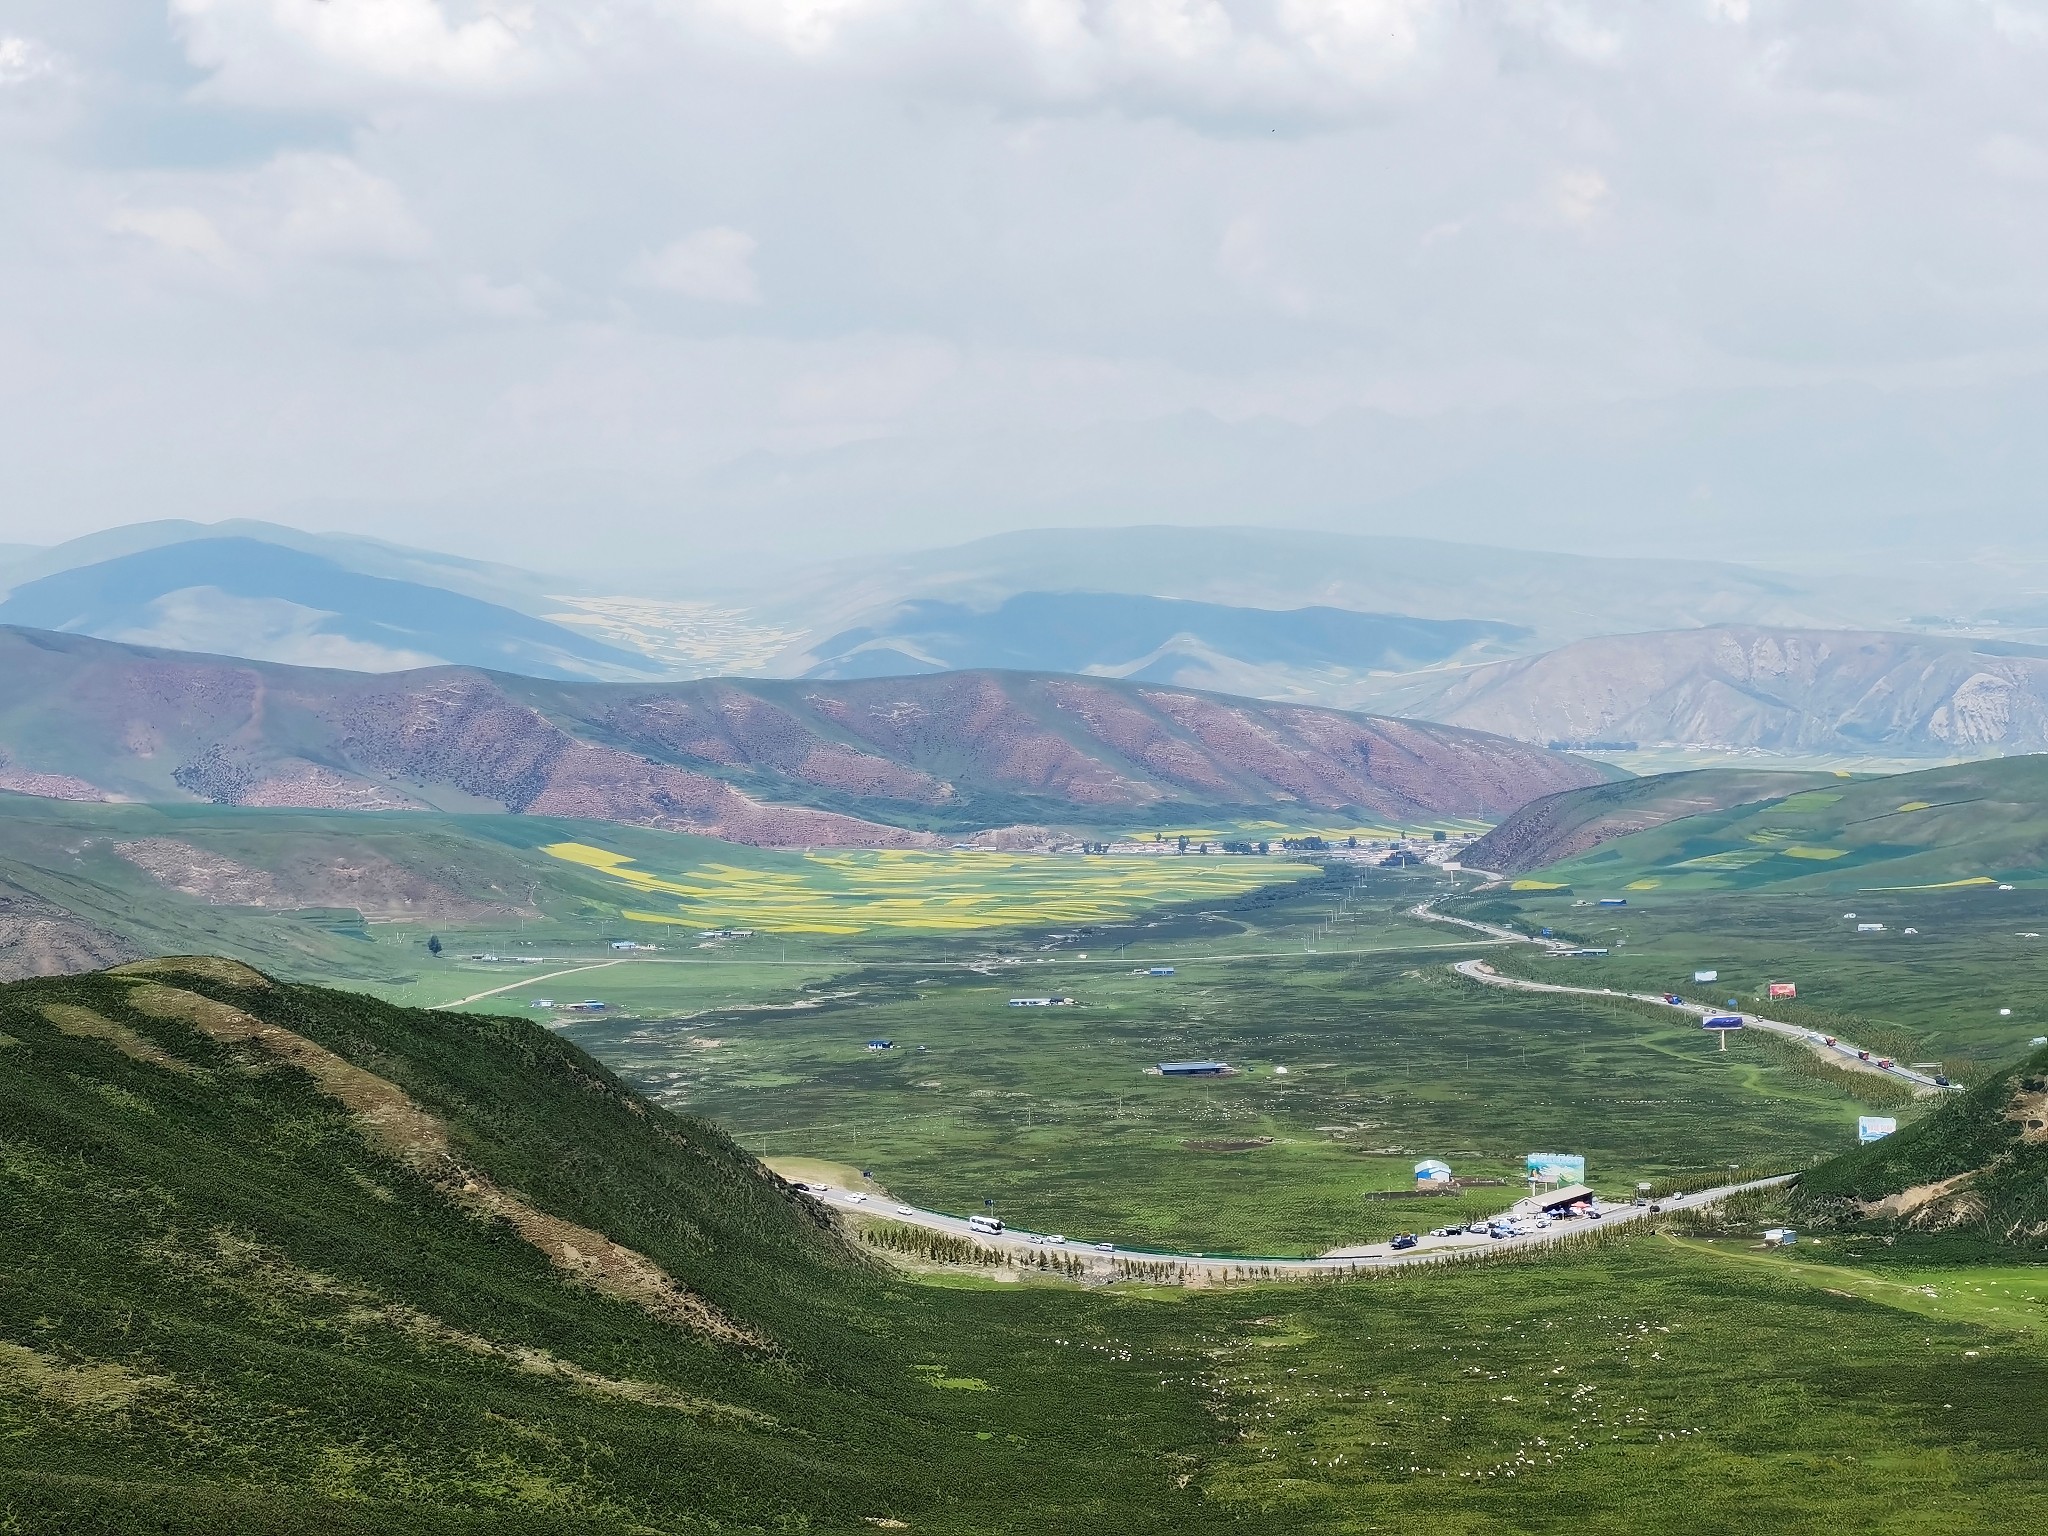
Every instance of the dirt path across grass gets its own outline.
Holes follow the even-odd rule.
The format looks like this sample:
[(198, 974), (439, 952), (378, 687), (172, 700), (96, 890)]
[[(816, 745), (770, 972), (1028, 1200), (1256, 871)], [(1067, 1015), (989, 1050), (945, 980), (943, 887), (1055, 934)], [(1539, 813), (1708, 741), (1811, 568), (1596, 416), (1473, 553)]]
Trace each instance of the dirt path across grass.
[(524, 987), (535, 985), (565, 976), (627, 963), (621, 959), (594, 962), (540, 975), (524, 975), (507, 984), (452, 1001), (431, 1005), (433, 1010), (442, 1010), (460, 1007), (480, 1000)]

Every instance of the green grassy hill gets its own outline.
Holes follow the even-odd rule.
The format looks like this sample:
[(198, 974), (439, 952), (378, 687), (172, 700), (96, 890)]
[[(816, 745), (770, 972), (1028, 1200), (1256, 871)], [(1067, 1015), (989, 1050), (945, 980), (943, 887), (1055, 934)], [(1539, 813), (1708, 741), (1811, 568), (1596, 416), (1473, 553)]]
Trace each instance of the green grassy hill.
[(1715, 768), (1626, 779), (1550, 794), (1516, 811), (1471, 848), (1465, 857), (1469, 867), (1520, 874), (1560, 861), (1617, 838), (1704, 813), (1783, 798), (1798, 791), (1835, 782), (1835, 775), (1749, 769)]
[(0, 988), (0, 1528), (39, 1533), (681, 1533), (779, 1531), (1333, 1533), (1385, 1528), (1459, 1532), (1946, 1531), (2028, 1528), (2046, 1518), (2038, 1404), (2048, 1366), (2018, 1318), (1866, 1304), (1840, 1287), (1864, 1282), (1634, 1237), (1518, 1263), (1485, 1263), (1352, 1285), (1286, 1285), (1207, 1294), (1003, 1285), (948, 1274), (913, 1283), (872, 1266), (714, 1128), (638, 1100), (588, 1056), (518, 1019), (413, 1012), (201, 960)]
[(1976, 762), (1874, 779), (1837, 779), (1764, 801), (1689, 816), (1622, 837), (1551, 864), (1540, 872), (1542, 879), (1608, 892), (1630, 888), (1679, 890), (1776, 888), (1820, 890), (1907, 888), (2039, 880), (2048, 874), (2048, 755)]
[(1195, 1399), (1102, 1338), (1106, 1317), (1049, 1291), (996, 1296), (898, 1284), (855, 1256), (805, 1203), (709, 1126), (648, 1106), (577, 1049), (524, 1022), (406, 1011), (345, 994), (276, 984), (226, 961), (12, 984), (0, 990), (0, 1198), (9, 1257), (0, 1268), (0, 1506), (7, 1529), (45, 1531), (625, 1531), (859, 1529), (901, 1521), (920, 1530), (1204, 1529), (1203, 1514), (1175, 1482), (1216, 1439)]
[(1996, 1074), (1913, 1125), (1816, 1168), (1802, 1179), (1795, 1202), (1808, 1218), (1826, 1225), (1861, 1227), (1947, 1239), (1945, 1246), (2048, 1247), (2048, 1049)]

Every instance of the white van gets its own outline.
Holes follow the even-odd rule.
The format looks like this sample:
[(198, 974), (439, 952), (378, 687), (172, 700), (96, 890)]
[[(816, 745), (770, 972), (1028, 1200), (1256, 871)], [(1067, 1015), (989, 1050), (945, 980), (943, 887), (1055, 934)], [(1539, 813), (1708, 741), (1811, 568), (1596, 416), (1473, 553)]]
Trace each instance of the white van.
[(968, 1218), (968, 1226), (971, 1232), (991, 1235), (1001, 1233), (1004, 1229), (1004, 1223), (997, 1217), (985, 1215), (973, 1215)]

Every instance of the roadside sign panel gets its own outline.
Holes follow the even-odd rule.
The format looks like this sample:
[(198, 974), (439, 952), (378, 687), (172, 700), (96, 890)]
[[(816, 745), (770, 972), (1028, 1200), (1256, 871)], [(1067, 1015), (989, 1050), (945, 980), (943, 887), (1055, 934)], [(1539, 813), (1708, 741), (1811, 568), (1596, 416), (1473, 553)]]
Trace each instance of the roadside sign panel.
[(1874, 1142), (1892, 1134), (1897, 1130), (1896, 1118), (1881, 1116), (1860, 1116), (1858, 1120), (1858, 1132), (1859, 1142), (1866, 1143)]
[(1527, 1155), (1525, 1178), (1536, 1182), (1564, 1184), (1583, 1183), (1585, 1178), (1586, 1163), (1583, 1155), (1533, 1152)]
[(1707, 1015), (1702, 1021), (1703, 1027), (1709, 1030), (1738, 1030), (1744, 1026), (1744, 1021), (1740, 1015), (1729, 1014)]
[(1713, 982), (1718, 980), (1718, 971), (1714, 969), (1698, 969), (1693, 972), (1693, 981), (1697, 983)]
[(1772, 982), (1767, 985), (1767, 995), (1770, 1000), (1777, 1000), (1796, 999), (1797, 995), (1796, 985), (1791, 983)]

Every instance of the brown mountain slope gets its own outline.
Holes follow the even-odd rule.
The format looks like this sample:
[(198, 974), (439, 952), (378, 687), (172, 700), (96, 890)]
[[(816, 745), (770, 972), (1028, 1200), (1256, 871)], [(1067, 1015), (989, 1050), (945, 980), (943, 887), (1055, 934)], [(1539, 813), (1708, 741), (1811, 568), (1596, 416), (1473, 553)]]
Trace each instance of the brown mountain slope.
[(2048, 658), (1985, 642), (1879, 632), (1716, 627), (1582, 640), (1543, 655), (1476, 667), (1424, 692), (1402, 689), (1399, 707), (1413, 715), (1538, 742), (1616, 741), (1756, 747), (1774, 751), (1857, 752), (1941, 756), (2048, 749)]
[(1192, 808), (1297, 808), (1407, 821), (1428, 816), (1501, 816), (1537, 796), (1603, 779), (1604, 771), (1579, 759), (1458, 729), (1096, 679), (982, 671), (842, 682), (712, 680), (658, 685), (568, 685), (450, 667), (376, 676), (153, 651), (47, 632), (0, 629), (0, 749), (17, 773), (60, 775), (114, 798), (316, 808), (481, 810), (594, 818), (691, 831), (766, 845), (908, 846), (929, 839), (927, 828), (958, 830), (1025, 821), (1095, 825)]

